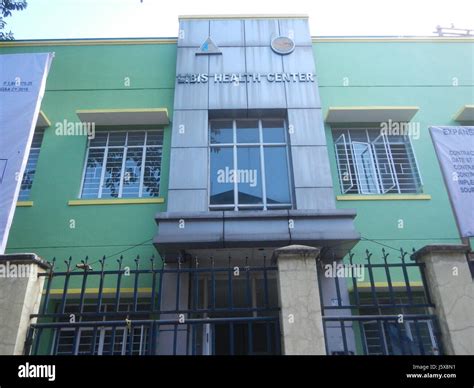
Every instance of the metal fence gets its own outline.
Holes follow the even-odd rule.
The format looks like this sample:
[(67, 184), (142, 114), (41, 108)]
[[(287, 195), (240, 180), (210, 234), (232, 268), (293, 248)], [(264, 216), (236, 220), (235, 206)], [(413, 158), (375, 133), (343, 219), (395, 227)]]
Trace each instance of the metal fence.
[[(440, 334), (432, 302), (426, 286), (423, 264), (407, 260), (408, 252), (401, 250), (397, 256), (390, 259), (386, 250), (382, 248), (381, 257), (375, 261), (371, 252), (367, 251), (364, 260), (354, 260), (354, 254), (349, 254), (346, 260), (332, 263), (320, 261), (320, 292), (323, 310), (323, 322), (327, 353), (336, 355), (343, 354), (372, 355), (435, 355), (442, 354)], [(368, 281), (361, 281), (357, 277), (368, 279)], [(334, 275), (334, 269), (340, 271)]]
[(95, 270), (87, 258), (73, 268), (71, 259), (65, 262), (65, 271), (56, 271), (53, 259), (51, 272), (39, 275), (46, 277), (43, 297), (39, 313), (31, 316), (33, 322), (30, 327), (25, 348), (27, 354), (75, 355), (80, 354), (100, 355), (105, 354), (130, 355), (177, 354), (206, 355), (213, 354), (280, 354), (280, 338), (279, 311), (276, 288), (276, 266), (271, 265), (264, 259), (259, 265), (249, 264), (249, 259), (241, 260), (216, 261), (212, 258), (201, 260), (194, 258), (181, 259), (172, 264), (152, 257), (145, 265), (139, 258), (135, 259), (133, 268), (124, 265), (123, 257), (116, 261), (115, 269), (111, 269), (108, 261), (104, 258), (95, 263), (100, 268)]

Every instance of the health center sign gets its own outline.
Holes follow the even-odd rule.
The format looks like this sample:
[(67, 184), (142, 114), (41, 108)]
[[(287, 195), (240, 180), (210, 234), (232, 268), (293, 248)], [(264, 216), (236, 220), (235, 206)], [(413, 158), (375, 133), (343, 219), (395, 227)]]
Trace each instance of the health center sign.
[(459, 230), (462, 237), (474, 237), (474, 126), (452, 126), (448, 127), (430, 127), (430, 132), (448, 191), (450, 199), (456, 218)]
[(31, 54), (16, 54), (0, 55), (0, 240), (0, 254), (4, 253), (7, 242), (9, 231), (11, 225), (24, 171), (26, 166), (42, 99), (44, 95), (46, 80), (54, 53), (33, 53)]

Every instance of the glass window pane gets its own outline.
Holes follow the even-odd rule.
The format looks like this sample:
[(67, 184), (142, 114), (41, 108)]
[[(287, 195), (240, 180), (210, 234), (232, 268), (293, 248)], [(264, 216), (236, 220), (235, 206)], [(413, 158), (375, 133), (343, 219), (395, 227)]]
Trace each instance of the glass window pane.
[(145, 137), (145, 132), (143, 131), (132, 131), (128, 132), (128, 140), (127, 142), (128, 146), (142, 146), (144, 145)]
[(142, 166), (142, 162), (143, 148), (128, 148), (126, 155), (125, 168), (124, 172), (123, 181), (122, 197), (124, 198), (139, 197), (139, 191)]
[(142, 197), (159, 197), (159, 189), (161, 174), (161, 165), (162, 149), (157, 147), (148, 147), (146, 151), (146, 155), (145, 168), (143, 182), (143, 188)]
[(123, 156), (124, 151), (123, 148), (109, 148), (108, 151), (106, 166), (102, 190), (102, 198), (118, 198), (122, 166)]
[(236, 124), (237, 138), (237, 143), (259, 143), (259, 139), (258, 120), (238, 120)]
[(41, 146), (43, 138), (44, 132), (43, 130), (35, 131), (33, 137), (27, 163), (23, 176), (22, 180), (18, 199), (19, 201), (28, 200), (29, 198), (35, 174)]
[(43, 130), (36, 130), (34, 133), (31, 145), (31, 148), (40, 148), (42, 143), (44, 132)]
[(107, 143), (108, 132), (96, 132), (95, 135), (94, 139), (91, 139), (90, 142), (90, 147), (105, 147)]
[(89, 150), (87, 163), (86, 164), (86, 170), (84, 176), (84, 181), (81, 196), (81, 198), (96, 198), (98, 197), (103, 161), (104, 153), (104, 149), (100, 148), (93, 148)]
[(260, 151), (260, 147), (237, 147), (237, 169), (234, 173), (234, 178), (238, 184), (238, 204), (259, 204), (263, 203), (262, 193), (261, 174)]
[(266, 143), (285, 143), (285, 137), (283, 120), (262, 120), (262, 124), (263, 140)]
[(286, 151), (286, 147), (264, 147), (264, 154), (266, 181), (266, 189), (267, 205), (283, 203), (290, 203), (290, 189), (288, 173), (288, 168)]
[(19, 201), (28, 200), (32, 186), (36, 170), (37, 161), (39, 156), (40, 148), (31, 148), (30, 151), (26, 167), (24, 172), (18, 199)]
[(360, 185), (360, 192), (363, 194), (371, 194), (378, 193), (378, 189), (376, 179), (375, 168), (373, 159), (369, 144), (365, 143), (353, 142), (353, 148), (355, 161), (356, 163), (358, 178)]
[(163, 131), (161, 130), (158, 130), (154, 131), (148, 131), (147, 136), (147, 145), (162, 146), (163, 144)]
[(109, 142), (108, 146), (123, 146), (125, 145), (126, 137), (126, 132), (111, 132), (109, 135)]
[(210, 147), (210, 176), (211, 192), (210, 203), (211, 205), (234, 204), (234, 183), (231, 172), (233, 171), (233, 147)]
[(233, 143), (233, 121), (211, 121), (210, 128), (210, 144), (216, 144)]

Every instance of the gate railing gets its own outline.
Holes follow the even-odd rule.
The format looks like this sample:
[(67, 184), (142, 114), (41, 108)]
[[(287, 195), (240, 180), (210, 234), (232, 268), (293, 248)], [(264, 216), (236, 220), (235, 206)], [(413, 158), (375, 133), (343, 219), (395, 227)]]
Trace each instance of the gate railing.
[[(401, 249), (397, 258), (389, 260), (389, 255), (383, 248), (381, 258), (375, 261), (368, 250), (363, 261), (355, 261), (351, 252), (345, 260), (331, 263), (320, 261), (319, 281), (327, 354), (391, 355), (404, 354), (436, 355), (442, 354), (440, 334), (434, 309), (426, 284), (423, 264), (407, 260), (408, 252)], [(357, 278), (368, 278), (368, 281), (361, 281)]]
[[(27, 354), (266, 354), (280, 354), (279, 306), (276, 298), (276, 266), (268, 265), (265, 259), (258, 265), (250, 265), (248, 260), (232, 260), (215, 262), (212, 258), (199, 260), (195, 258), (180, 259), (173, 263), (151, 258), (147, 268), (141, 268), (142, 261), (137, 257), (132, 268), (124, 265), (123, 257), (118, 260), (115, 269), (107, 269), (108, 262), (105, 257), (92, 264), (87, 258), (73, 268), (71, 258), (65, 262), (65, 270), (56, 271), (54, 259), (50, 272), (38, 275), (46, 277), (42, 301), (38, 314), (31, 315), (33, 322), (30, 327), (25, 348)], [(93, 265), (98, 265), (100, 269), (94, 270)]]

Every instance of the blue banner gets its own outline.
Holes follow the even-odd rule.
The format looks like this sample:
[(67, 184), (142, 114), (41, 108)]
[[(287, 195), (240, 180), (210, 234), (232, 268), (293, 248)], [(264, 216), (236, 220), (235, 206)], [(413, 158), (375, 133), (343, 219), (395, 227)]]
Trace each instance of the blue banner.
[(4, 253), (14, 213), (23, 175), (25, 169), (34, 132), (40, 109), (41, 101), (44, 94), (46, 81), (53, 56), (53, 53), (35, 53), (31, 54), (16, 54), (0, 55), (0, 236), (1, 240), (0, 249), (0, 254)]
[(449, 127), (430, 127), (430, 132), (436, 151), (450, 199), (453, 208), (460, 233), (462, 237), (474, 237), (474, 126), (451, 126)]

